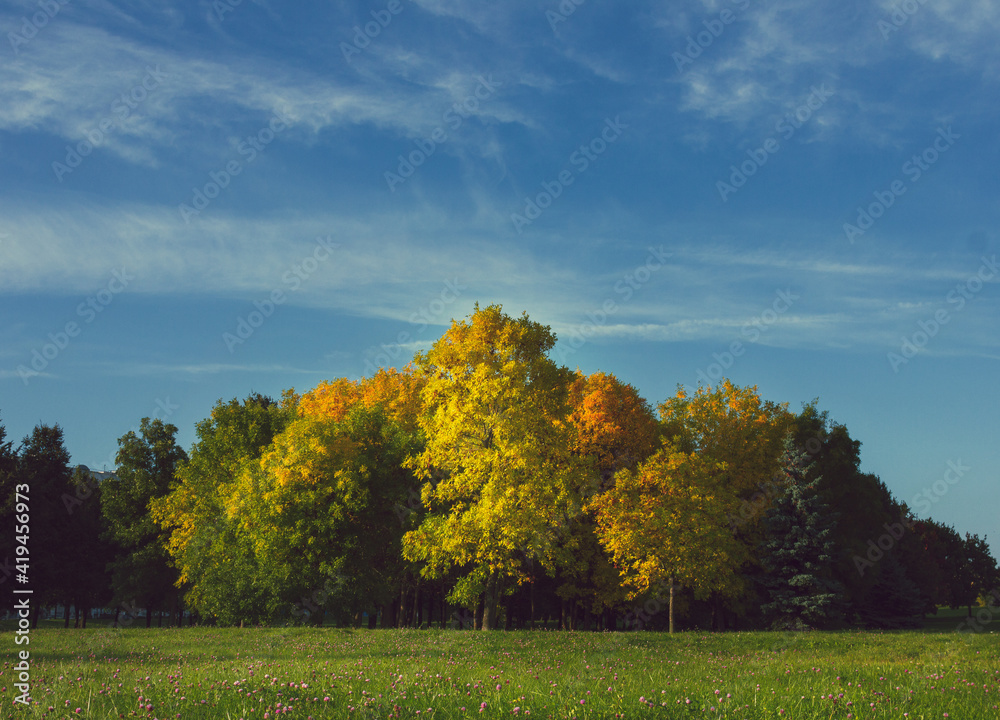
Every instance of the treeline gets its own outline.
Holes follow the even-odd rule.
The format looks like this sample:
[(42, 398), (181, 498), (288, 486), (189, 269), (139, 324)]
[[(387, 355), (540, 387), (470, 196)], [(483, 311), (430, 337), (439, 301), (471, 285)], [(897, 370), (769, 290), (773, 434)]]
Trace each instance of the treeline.
[(28, 483), (31, 497), (31, 580), (36, 605), (62, 603), (69, 625), (71, 608), (138, 607), (179, 617), (186, 607), (202, 622), (229, 625), (299, 622), (394, 627), (434, 624), (481, 628), (557, 626), (561, 629), (823, 627), (857, 624), (872, 627), (907, 627), (942, 606), (972, 608), (1000, 586), (1000, 571), (984, 540), (929, 519), (917, 520), (877, 477), (860, 471), (859, 442), (812, 403), (797, 414), (729, 381), (688, 394), (681, 389), (654, 409), (631, 386), (604, 372), (587, 376), (556, 365), (548, 356), (556, 340), (550, 329), (523, 316), (511, 318), (497, 306), (478, 308), (403, 370), (381, 370), (368, 379), (330, 381), (301, 396), (289, 391), (278, 401), (258, 394), (217, 404), (196, 429), (197, 439), (188, 454), (176, 444), (176, 426), (149, 419), (119, 439), (116, 474), (99, 483), (85, 467), (71, 468), (59, 427), (37, 426), (15, 451), (0, 425), (4, 580), (13, 581), (14, 483)]

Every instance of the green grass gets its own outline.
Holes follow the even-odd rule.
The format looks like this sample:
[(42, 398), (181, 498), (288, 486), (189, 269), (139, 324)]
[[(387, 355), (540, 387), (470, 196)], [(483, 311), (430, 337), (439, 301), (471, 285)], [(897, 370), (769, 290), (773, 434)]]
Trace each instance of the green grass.
[(30, 634), (32, 707), (13, 706), (16, 645), (12, 632), (1, 633), (2, 660), (0, 717), (209, 719), (322, 718), (486, 718), (520, 716), (540, 718), (882, 718), (982, 720), (1000, 717), (1000, 646), (998, 635), (944, 632), (741, 633), (709, 634), (508, 632), (486, 633), (435, 630), (253, 629), (184, 628), (111, 630), (99, 627), (85, 630), (40, 629)]

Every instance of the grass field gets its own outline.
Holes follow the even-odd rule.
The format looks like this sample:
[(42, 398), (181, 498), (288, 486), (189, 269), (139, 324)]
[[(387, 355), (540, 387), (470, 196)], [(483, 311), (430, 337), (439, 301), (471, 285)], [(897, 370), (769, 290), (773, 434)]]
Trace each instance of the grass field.
[(38, 629), (30, 635), (32, 707), (14, 706), (15, 650), (13, 633), (3, 632), (0, 717), (208, 719), (335, 718), (482, 718), (524, 716), (543, 718), (883, 718), (980, 720), (1000, 718), (1000, 635), (993, 633), (914, 632), (768, 633), (562, 633), (549, 631), (493, 633), (429, 630), (350, 630), (329, 628), (245, 629), (188, 628), (110, 630), (100, 627), (84, 630)]

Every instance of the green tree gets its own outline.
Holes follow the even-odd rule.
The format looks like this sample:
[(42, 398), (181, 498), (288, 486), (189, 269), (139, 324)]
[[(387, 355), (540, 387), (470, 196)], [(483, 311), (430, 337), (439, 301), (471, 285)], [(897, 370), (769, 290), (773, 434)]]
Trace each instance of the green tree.
[(1000, 589), (1000, 569), (996, 560), (992, 555), (985, 537), (980, 539), (977, 534), (966, 533), (964, 544), (965, 557), (968, 564), (970, 593), (962, 598), (968, 610), (968, 616), (972, 617), (972, 604), (980, 599)]
[(404, 557), (425, 563), (424, 576), (440, 577), (454, 567), (465, 573), (452, 594), (452, 599), (471, 608), (481, 592), (484, 604), (482, 629), (497, 628), (499, 601), (506, 588), (526, 581), (533, 561), (554, 571), (560, 539), (552, 529), (579, 515), (584, 477), (580, 461), (571, 454), (572, 432), (568, 425), (568, 390), (573, 374), (547, 357), (556, 340), (550, 329), (523, 316), (515, 319), (505, 315), (500, 306), (477, 307), (467, 321), (455, 321), (427, 353), (418, 355), (415, 362), (426, 378), (420, 424), (426, 435), (426, 449), (412, 462), (419, 478), (426, 480), (421, 497), (427, 512), (419, 527), (404, 536)]
[(196, 425), (197, 439), (186, 462), (181, 463), (175, 472), (176, 480), (167, 496), (152, 501), (151, 515), (167, 535), (167, 548), (179, 572), (178, 582), (189, 588), (185, 600), (204, 618), (228, 625), (266, 620), (269, 601), (266, 579), (262, 576), (252, 542), (226, 510), (245, 468), (253, 467), (294, 415), (294, 398), (291, 392), (283, 404), (254, 392), (244, 400), (217, 401), (209, 417)]
[(108, 537), (115, 545), (115, 558), (112, 562), (112, 583), (116, 601), (133, 601), (146, 609), (147, 628), (151, 623), (153, 610), (163, 609), (165, 600), (176, 596), (177, 574), (166, 551), (164, 534), (150, 514), (150, 502), (168, 495), (178, 466), (186, 460), (186, 454), (175, 442), (177, 427), (157, 419), (142, 418), (138, 434), (132, 430), (119, 439), (115, 475), (104, 481), (101, 494), (102, 512)]
[(317, 624), (329, 610), (336, 622), (344, 622), (388, 604), (398, 585), (401, 572), (400, 543), (403, 527), (395, 510), (417, 486), (411, 471), (402, 467), (407, 457), (420, 449), (417, 438), (401, 429), (379, 405), (370, 408), (356, 402), (339, 421), (306, 416), (296, 419), (279, 435), (257, 465), (244, 471), (228, 511), (253, 543), (263, 575), (267, 577), (273, 601), (270, 611), (276, 616), (309, 614)]
[(776, 499), (765, 518), (767, 537), (761, 546), (762, 563), (765, 573), (763, 583), (769, 595), (769, 602), (761, 608), (776, 626), (785, 629), (802, 629), (819, 625), (830, 621), (840, 598), (838, 585), (832, 580), (833, 546), (831, 535), (834, 519), (816, 492), (819, 478), (808, 478), (814, 465), (807, 463), (806, 454), (796, 449), (790, 434), (785, 439), (780, 485), (785, 489)]

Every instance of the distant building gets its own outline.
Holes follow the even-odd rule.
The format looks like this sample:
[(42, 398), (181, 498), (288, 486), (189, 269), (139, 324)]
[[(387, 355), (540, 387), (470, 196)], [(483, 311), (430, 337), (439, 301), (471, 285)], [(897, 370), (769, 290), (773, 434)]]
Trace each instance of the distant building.
[(113, 477), (117, 477), (114, 471), (99, 471), (91, 470), (88, 466), (81, 464), (76, 467), (76, 470), (87, 473), (100, 484), (104, 481)]

